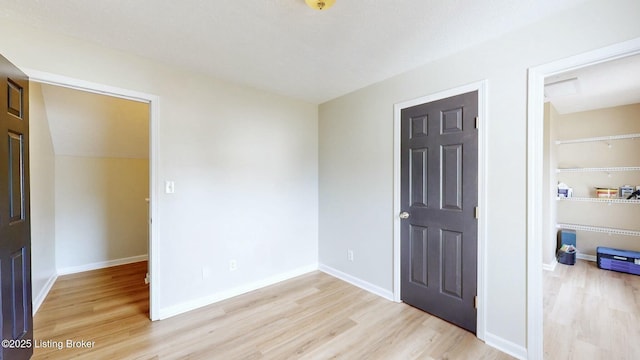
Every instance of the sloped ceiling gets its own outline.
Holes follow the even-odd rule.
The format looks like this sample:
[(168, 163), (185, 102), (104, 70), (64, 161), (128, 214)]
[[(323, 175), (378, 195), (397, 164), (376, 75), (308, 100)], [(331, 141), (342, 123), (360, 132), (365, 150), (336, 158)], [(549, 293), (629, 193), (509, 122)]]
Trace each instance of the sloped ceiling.
[(145, 103), (128, 100), (56, 86), (42, 84), (42, 90), (55, 154), (71, 156), (125, 158), (149, 158), (149, 106)]
[(575, 70), (554, 76), (545, 79), (545, 94), (546, 100), (551, 102), (560, 114), (570, 113), (631, 104), (640, 103), (640, 54)]
[(205, 74), (315, 103), (321, 103), (502, 35), (578, 5), (586, 0), (338, 0), (331, 9), (320, 11), (310, 9), (303, 0), (119, 0), (99, 1), (77, 0), (54, 1), (30, 0), (0, 0), (0, 19), (10, 19), (26, 25), (71, 36)]

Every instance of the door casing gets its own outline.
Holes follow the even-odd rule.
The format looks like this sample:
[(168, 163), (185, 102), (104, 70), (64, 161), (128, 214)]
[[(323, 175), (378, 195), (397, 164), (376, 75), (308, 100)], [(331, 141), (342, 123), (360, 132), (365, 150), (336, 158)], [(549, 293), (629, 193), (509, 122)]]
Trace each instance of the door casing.
[(153, 219), (149, 225), (149, 263), (150, 289), (149, 300), (151, 320), (160, 320), (159, 300), (160, 290), (160, 255), (158, 251), (160, 242), (160, 238), (157, 200), (158, 196), (158, 178), (159, 161), (158, 157), (159, 121), (159, 96), (87, 81), (27, 68), (21, 68), (29, 77), (30, 81), (37, 82), (105, 95), (141, 102), (148, 103), (150, 111), (149, 130), (149, 152), (150, 156), (149, 163), (150, 167), (149, 182), (150, 201), (149, 208), (149, 220)]
[(401, 211), (401, 155), (400, 151), (401, 141), (401, 111), (406, 108), (478, 90), (478, 115), (479, 119), (478, 136), (478, 207), (479, 211), (478, 230), (477, 292), (478, 300), (476, 337), (484, 341), (486, 325), (485, 321), (486, 305), (484, 300), (486, 283), (485, 279), (486, 257), (485, 253), (486, 225), (487, 217), (482, 215), (487, 213), (486, 198), (486, 184), (485, 177), (487, 173), (486, 163), (486, 155), (487, 135), (486, 130), (488, 121), (487, 110), (487, 96), (488, 80), (483, 80), (414, 99), (395, 104), (394, 109), (394, 183), (393, 226), (393, 262), (394, 266), (393, 285), (393, 297), (395, 302), (401, 302), (400, 293), (401, 272), (400, 263), (400, 256), (401, 238), (400, 234), (401, 222), (398, 216)]

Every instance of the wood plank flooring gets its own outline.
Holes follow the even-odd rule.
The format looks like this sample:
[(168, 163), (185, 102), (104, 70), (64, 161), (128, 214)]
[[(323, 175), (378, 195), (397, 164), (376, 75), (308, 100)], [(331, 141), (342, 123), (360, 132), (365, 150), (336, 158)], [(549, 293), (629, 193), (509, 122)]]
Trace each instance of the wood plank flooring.
[(640, 359), (640, 276), (598, 269), (595, 262), (578, 260), (574, 266), (558, 264), (554, 272), (544, 271), (544, 355), (546, 360), (563, 359)]
[[(148, 318), (148, 288), (143, 282), (147, 263), (138, 263), (60, 277), (34, 318), (34, 336), (37, 346), (32, 359), (327, 359), (512, 359), (507, 355), (486, 345), (470, 333), (409, 306), (391, 302), (320, 272), (312, 273), (161, 321), (151, 322)], [(72, 347), (67, 347), (67, 340), (81, 342)]]

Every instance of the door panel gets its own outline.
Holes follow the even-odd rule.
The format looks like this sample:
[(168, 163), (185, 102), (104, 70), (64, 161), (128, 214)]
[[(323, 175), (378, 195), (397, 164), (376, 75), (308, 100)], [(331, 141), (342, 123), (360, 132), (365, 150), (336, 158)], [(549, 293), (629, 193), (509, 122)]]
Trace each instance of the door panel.
[(452, 110), (442, 111), (442, 134), (449, 134), (463, 131), (462, 120), (462, 108), (457, 108)]
[(441, 240), (442, 256), (441, 260), (442, 288), (443, 292), (454, 297), (461, 299), (462, 295), (462, 234), (458, 232), (442, 230), (441, 233)]
[(23, 248), (11, 255), (11, 276), (12, 300), (11, 304), (13, 327), (13, 339), (19, 339), (28, 331), (26, 326), (28, 322), (27, 317), (27, 312), (30, 308), (27, 304), (26, 287), (29, 286), (29, 282), (27, 278), (27, 272), (25, 268), (25, 249)]
[(7, 111), (14, 116), (22, 119), (23, 105), (23, 88), (19, 85), (10, 79), (8, 79), (7, 82), (7, 96), (8, 98)]
[(477, 221), (475, 217), (475, 208), (478, 203), (478, 137), (475, 125), (478, 109), (478, 92), (472, 92), (401, 110), (401, 208), (410, 214), (410, 218), (402, 220), (401, 231), (401, 299), (405, 302), (437, 316), (475, 333), (477, 316), (475, 305), (477, 274)]
[(411, 226), (410, 245), (410, 252), (411, 256), (410, 260), (411, 272), (411, 282), (419, 285), (428, 286), (428, 269), (427, 271), (428, 260), (426, 256), (427, 252), (427, 245), (428, 243), (427, 238), (428, 228), (417, 226)]
[(410, 138), (413, 139), (413, 138), (427, 136), (428, 134), (428, 128), (427, 124), (428, 122), (428, 118), (426, 114), (425, 115), (413, 117), (411, 119), (411, 129)]
[(442, 155), (441, 165), (442, 169), (441, 171), (442, 177), (441, 181), (442, 187), (442, 208), (450, 210), (462, 210), (462, 144), (456, 144), (443, 146), (441, 151)]
[(411, 175), (410, 180), (411, 184), (410, 189), (411, 194), (412, 206), (421, 206), (426, 207), (428, 202), (427, 193), (427, 183), (428, 175), (427, 177), (428, 161), (428, 149), (412, 149), (410, 155), (411, 158), (410, 163), (410, 171)]
[(31, 255), (29, 193), (28, 78), (4, 58), (0, 55), (0, 77), (2, 93), (0, 93), (0, 271), (2, 319), (0, 323), (3, 340), (10, 341), (0, 348), (0, 359), (22, 360), (31, 358), (33, 342), (31, 276)]
[(9, 204), (9, 221), (12, 222), (23, 220), (23, 204), (24, 200), (23, 196), (24, 184), (24, 178), (22, 169), (23, 159), (23, 136), (9, 131), (8, 138), (9, 143), (8, 150), (9, 152), (8, 157), (9, 199), (10, 203)]

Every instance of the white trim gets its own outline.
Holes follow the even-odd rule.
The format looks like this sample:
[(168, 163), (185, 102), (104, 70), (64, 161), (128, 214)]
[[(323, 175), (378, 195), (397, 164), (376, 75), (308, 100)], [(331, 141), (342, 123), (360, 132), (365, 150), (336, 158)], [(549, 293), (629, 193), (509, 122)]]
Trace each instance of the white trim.
[(478, 223), (478, 273), (477, 288), (478, 304), (477, 337), (482, 340), (485, 340), (486, 328), (487, 299), (487, 289), (486, 272), (488, 259), (486, 241), (487, 237), (488, 211), (487, 201), (488, 171), (488, 133), (487, 131), (489, 122), (488, 109), (488, 81), (485, 80), (478, 84), (478, 113), (480, 118), (480, 122), (478, 132), (478, 159), (479, 163), (478, 168), (478, 207), (480, 212)]
[(58, 277), (59, 276), (54, 272), (48, 280), (37, 296), (32, 300), (32, 315), (35, 315), (46, 298)]
[(408, 107), (408, 105), (398, 104), (394, 104), (394, 121), (393, 158), (393, 212), (391, 216), (393, 220), (393, 287), (394, 301), (401, 302), (401, 248), (401, 220), (398, 216), (402, 210), (401, 205), (401, 112), (404, 107)]
[(58, 269), (57, 272), (58, 276), (72, 274), (106, 268), (116, 266), (134, 263), (148, 260), (148, 255), (139, 255), (141, 256), (136, 256), (112, 260), (92, 263), (76, 266), (67, 267)]
[(478, 90), (478, 114), (479, 118), (478, 143), (478, 206), (480, 215), (478, 222), (478, 250), (477, 273), (477, 295), (478, 299), (477, 328), (476, 335), (479, 339), (484, 340), (486, 329), (486, 288), (485, 273), (487, 257), (486, 252), (486, 238), (488, 211), (486, 195), (488, 162), (487, 151), (488, 138), (487, 131), (489, 119), (488, 114), (488, 81), (484, 80), (446, 90), (438, 93), (399, 103), (394, 105), (394, 187), (393, 222), (394, 279), (393, 292), (393, 301), (401, 302), (400, 295), (400, 220), (397, 215), (402, 211), (400, 205), (401, 187), (400, 131), (401, 109), (446, 98)]
[[(539, 92), (535, 87), (539, 84), (544, 84), (544, 77), (530, 70), (528, 82), (529, 86), (528, 122), (527, 171), (528, 175), (527, 190), (527, 262), (528, 266), (527, 281), (527, 345), (528, 359), (543, 359), (543, 335), (542, 318), (543, 314), (542, 291), (542, 272), (541, 268), (542, 260), (542, 206), (543, 192), (538, 190), (542, 188), (543, 161), (542, 159), (544, 114), (543, 103), (544, 99), (543, 86)], [(534, 123), (533, 119), (540, 119), (538, 123)]]
[(598, 261), (597, 260), (597, 256), (585, 254), (579, 252), (576, 254), (576, 258), (578, 259), (594, 262)]
[(516, 358), (521, 360), (527, 359), (527, 349), (524, 347), (511, 342), (506, 340), (491, 333), (487, 332), (485, 342), (486, 344), (495, 348)]
[(542, 158), (544, 114), (543, 110), (544, 94), (544, 78), (580, 68), (637, 54), (640, 54), (640, 37), (628, 41), (528, 69), (528, 113), (527, 128), (528, 132), (527, 163), (527, 308), (527, 347), (529, 359), (543, 359), (543, 306), (542, 299), (543, 295), (542, 276), (542, 238), (543, 196), (542, 188), (543, 172), (543, 162)]
[(71, 88), (82, 91), (110, 96), (147, 103), (153, 99), (149, 98), (151, 95), (132, 90), (124, 89), (111, 86), (68, 77), (27, 68), (20, 68), (26, 73), (29, 78), (29, 80), (51, 85)]
[(150, 287), (150, 320), (159, 320), (159, 301), (161, 281), (159, 261), (160, 261), (159, 245), (161, 242), (159, 228), (160, 223), (158, 205), (158, 192), (157, 185), (161, 183), (157, 178), (159, 174), (159, 148), (160, 98), (156, 95), (136, 91), (64, 76), (27, 68), (20, 69), (29, 76), (30, 80), (43, 83), (122, 98), (149, 103), (150, 110), (149, 132), (150, 160), (150, 174), (149, 178), (150, 184), (150, 219), (156, 219), (149, 226), (149, 272), (151, 280)]
[(174, 316), (224, 300), (256, 290), (318, 270), (318, 263), (308, 265), (298, 268), (291, 271), (279, 274), (251, 283), (243, 285), (224, 291), (195, 299), (171, 306), (160, 309), (159, 318), (161, 320)]
[(319, 264), (319, 270), (327, 274), (351, 284), (369, 292), (384, 298), (390, 301), (394, 301), (394, 296), (393, 292), (370, 283), (348, 274), (336, 269), (323, 264)]
[(543, 269), (543, 270), (552, 272), (556, 270), (555, 269), (557, 265), (558, 264), (557, 259), (554, 258), (550, 264), (543, 263), (542, 267)]

